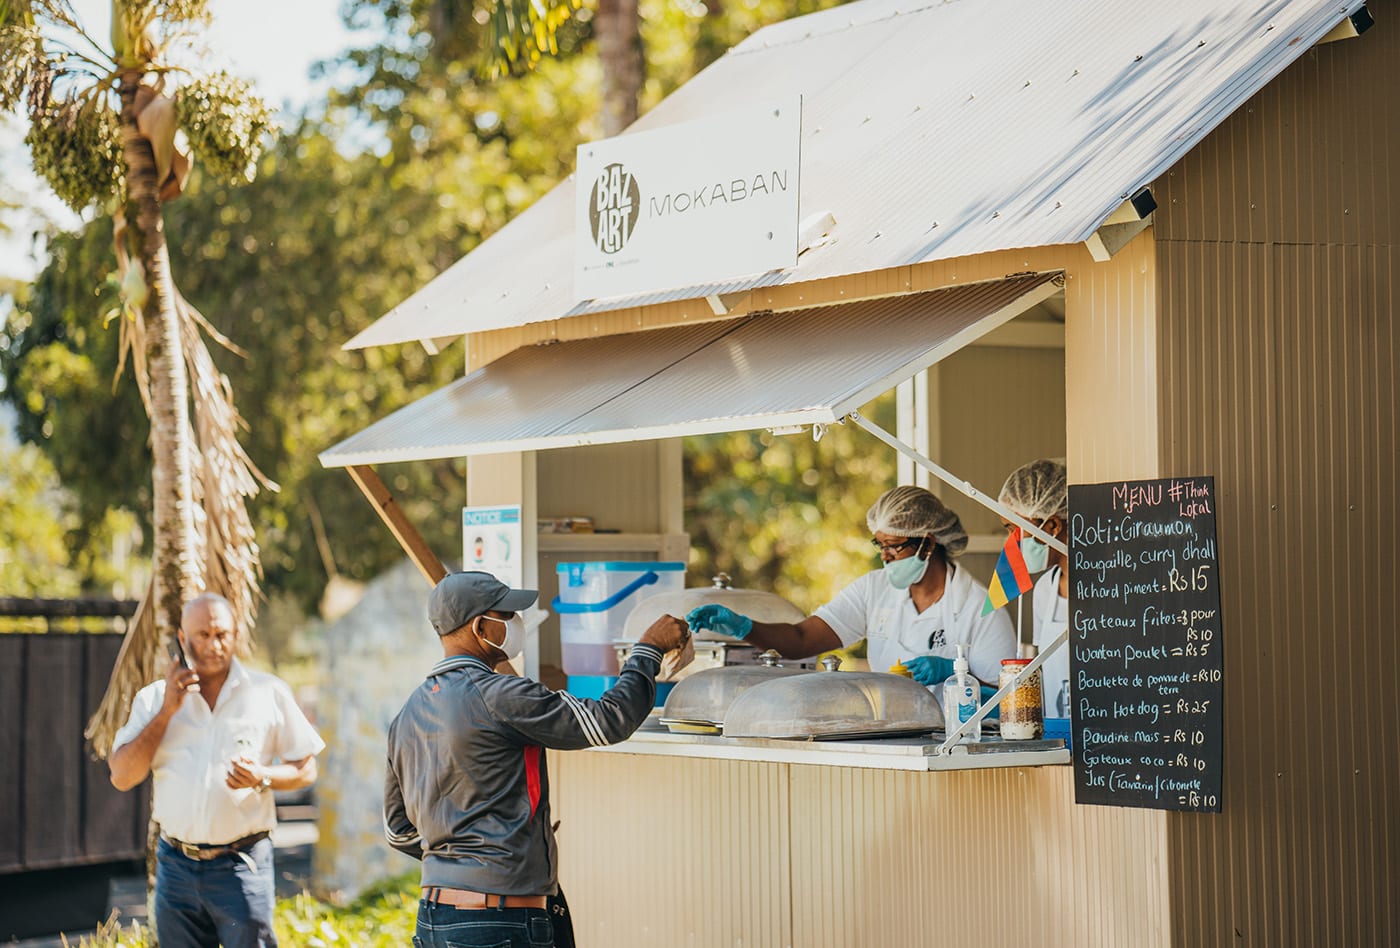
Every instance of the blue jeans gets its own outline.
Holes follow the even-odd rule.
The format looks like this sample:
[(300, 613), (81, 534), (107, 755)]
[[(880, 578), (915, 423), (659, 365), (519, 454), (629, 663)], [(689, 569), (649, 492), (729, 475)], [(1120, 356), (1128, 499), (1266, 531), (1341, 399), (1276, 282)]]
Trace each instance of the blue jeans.
[(416, 934), (413, 940), (414, 948), (554, 948), (553, 926), (547, 910), (530, 908), (484, 909), (461, 909), (420, 900), (417, 917)]
[(244, 853), (253, 864), (236, 854), (227, 854), (208, 861), (191, 860), (164, 839), (158, 842), (155, 899), (155, 923), (162, 948), (262, 948), (277, 945), (272, 926), (275, 889), (272, 842), (268, 839), (261, 840)]

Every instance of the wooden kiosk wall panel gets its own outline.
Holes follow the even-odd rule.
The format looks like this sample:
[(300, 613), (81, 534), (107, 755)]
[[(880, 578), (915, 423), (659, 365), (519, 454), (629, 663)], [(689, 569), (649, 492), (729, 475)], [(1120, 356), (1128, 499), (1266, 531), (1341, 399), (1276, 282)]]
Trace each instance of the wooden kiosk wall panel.
[(1165, 901), (1143, 902), (1142, 892), (1161, 891), (1162, 835), (1147, 829), (1140, 812), (1074, 807), (1071, 769), (1065, 766), (934, 773), (792, 766), (793, 944), (818, 948), (878, 948), (882, 946), (969, 942), (986, 945), (1091, 946), (1156, 946), (1166, 943)]
[(1382, 945), (1400, 942), (1394, 883), (1400, 876), (1400, 819), (1391, 812), (1400, 782), (1400, 692), (1382, 683), (1400, 660), (1394, 615), (1400, 577), (1393, 549), (1400, 530), (1400, 428), (1395, 407), (1400, 403), (1400, 316), (1393, 296), (1400, 276), (1400, 248), (1174, 243), (1163, 246), (1163, 311), (1172, 313), (1163, 333), (1164, 456), (1168, 472), (1215, 473), (1227, 643), (1225, 812), (1220, 817), (1176, 815), (1172, 820), (1175, 902), (1182, 907), (1181, 944), (1211, 943), (1239, 931), (1250, 945)]
[(1392, 945), (1400, 942), (1395, 880), (1400, 877), (1400, 820), (1392, 812), (1400, 787), (1400, 692), (1385, 683), (1400, 657), (1395, 622), (1400, 438), (1398, 426), (1400, 343), (1400, 111), (1392, 102), (1400, 54), (1399, 3), (1372, 2), (1378, 27), (1358, 38), (1313, 49), (1293, 65), (1158, 182), (1163, 473), (1215, 473), (1227, 643), (1225, 812), (1218, 817), (1178, 815), (1170, 820), (1173, 896), (1181, 945)]
[(1067, 465), (1071, 483), (1092, 483), (1115, 478), (1144, 478), (1158, 476), (1156, 381), (1156, 267), (1152, 229), (1143, 232), (1106, 264), (1093, 264), (1083, 252), (1083, 263), (1068, 270), (1066, 288), (1066, 401)]
[(791, 844), (787, 770), (783, 765), (663, 757), (586, 751), (549, 754), (554, 819), (559, 820), (559, 880), (568, 897), (580, 945), (647, 948), (660, 945), (705, 948), (793, 945), (788, 856)]

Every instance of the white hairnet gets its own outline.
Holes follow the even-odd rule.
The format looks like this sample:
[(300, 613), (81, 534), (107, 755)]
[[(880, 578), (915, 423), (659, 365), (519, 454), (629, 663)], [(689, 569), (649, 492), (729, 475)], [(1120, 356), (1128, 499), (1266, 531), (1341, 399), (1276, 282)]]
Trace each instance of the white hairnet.
[(1052, 516), (1059, 516), (1063, 521), (1068, 515), (1067, 469), (1064, 459), (1039, 459), (1021, 466), (1009, 475), (999, 495), (999, 501), (1020, 515), (1031, 520), (1043, 520)]
[(945, 505), (933, 494), (921, 487), (906, 485), (890, 489), (872, 505), (867, 514), (867, 524), (871, 534), (881, 532), (892, 536), (911, 537), (932, 535), (938, 545), (942, 546), (950, 558), (960, 555), (968, 545), (968, 536), (957, 514)]

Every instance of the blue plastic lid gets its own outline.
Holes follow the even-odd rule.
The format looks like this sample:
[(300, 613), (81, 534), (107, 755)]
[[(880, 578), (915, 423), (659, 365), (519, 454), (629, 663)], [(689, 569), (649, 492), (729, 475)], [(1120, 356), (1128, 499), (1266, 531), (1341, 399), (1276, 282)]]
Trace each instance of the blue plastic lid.
[(684, 571), (686, 567), (685, 562), (671, 561), (602, 561), (598, 562), (559, 562), (556, 567), (556, 573), (567, 574), (572, 570), (595, 571), (650, 571), (661, 572)]

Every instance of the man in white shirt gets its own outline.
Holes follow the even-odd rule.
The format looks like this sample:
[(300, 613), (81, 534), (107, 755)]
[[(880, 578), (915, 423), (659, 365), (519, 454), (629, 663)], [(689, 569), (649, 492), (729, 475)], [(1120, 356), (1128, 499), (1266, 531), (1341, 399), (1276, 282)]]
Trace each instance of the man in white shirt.
[(178, 635), (183, 661), (173, 661), (165, 679), (146, 686), (136, 696), (127, 722), (116, 735), (109, 761), (113, 786), (128, 791), (154, 773), (153, 815), (160, 826), (154, 920), (163, 948), (275, 946), (272, 928), (275, 882), (270, 832), (277, 820), (272, 790), (292, 790), (312, 785), (317, 775), (314, 755), (326, 746), (296, 704), (286, 683), (271, 675), (246, 669), (234, 658), (241, 639), (228, 601), (209, 592), (185, 605)]

